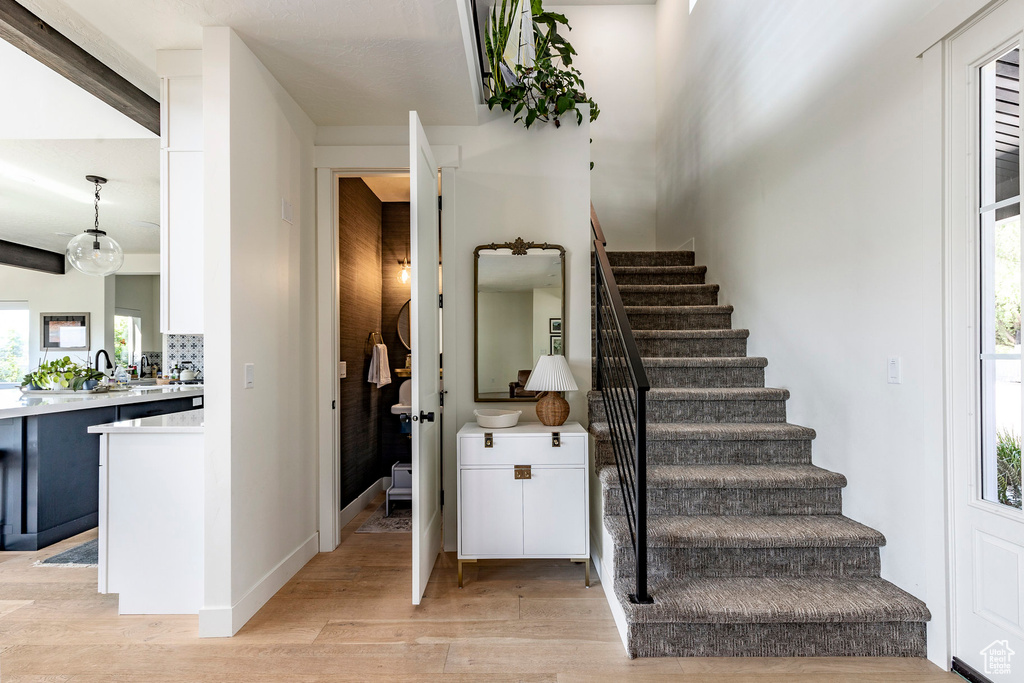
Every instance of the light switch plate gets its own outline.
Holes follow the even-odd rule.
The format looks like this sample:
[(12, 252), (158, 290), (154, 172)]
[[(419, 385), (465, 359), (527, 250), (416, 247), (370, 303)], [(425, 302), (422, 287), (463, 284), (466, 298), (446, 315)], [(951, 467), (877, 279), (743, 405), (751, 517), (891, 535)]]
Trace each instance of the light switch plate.
[(282, 219), (290, 224), (293, 224), (293, 204), (282, 197), (281, 204), (281, 214)]
[(244, 388), (249, 389), (254, 388), (254, 363), (246, 363), (244, 367)]
[(889, 384), (902, 384), (902, 358), (897, 356), (888, 357), (887, 364), (887, 380)]
[(347, 361), (339, 361), (338, 366), (338, 378), (343, 379), (347, 377)]

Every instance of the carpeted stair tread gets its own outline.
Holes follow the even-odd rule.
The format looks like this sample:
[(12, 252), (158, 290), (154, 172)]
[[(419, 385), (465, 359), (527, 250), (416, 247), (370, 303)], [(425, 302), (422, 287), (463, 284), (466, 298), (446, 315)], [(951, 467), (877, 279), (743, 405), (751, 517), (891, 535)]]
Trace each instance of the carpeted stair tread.
[(673, 265), (680, 266), (694, 265), (695, 255), (694, 251), (608, 251), (607, 255), (611, 266), (669, 266)]
[[(885, 538), (881, 533), (841, 515), (778, 515), (716, 516), (699, 515), (695, 516), (651, 516), (648, 521), (648, 548), (742, 548), (879, 547), (885, 545)], [(607, 516), (604, 523), (615, 542), (630, 546), (627, 520), (620, 516)]]
[(705, 274), (707, 271), (707, 266), (703, 265), (686, 266), (674, 265), (637, 266), (613, 265), (612, 270), (614, 275), (623, 274), (641, 274), (660, 275), (689, 274)]
[(656, 368), (763, 368), (768, 366), (768, 359), (764, 357), (645, 357), (641, 358), (645, 367)]
[[(698, 330), (654, 329), (646, 329), (644, 330), (633, 330), (634, 339), (745, 339), (749, 337), (749, 329), (720, 329)], [(706, 307), (682, 307), (686, 308), (708, 308)], [(671, 308), (681, 308), (679, 307), (667, 307)]]
[(844, 475), (811, 465), (654, 465), (648, 466), (648, 488), (660, 488), (672, 486), (679, 488), (797, 488), (846, 487), (847, 481)]
[[(647, 441), (710, 440), (736, 441), (795, 440), (810, 440), (816, 438), (816, 433), (813, 429), (787, 423), (647, 423)], [(590, 431), (597, 439), (607, 439), (609, 434), (607, 422), (591, 422)]]
[[(648, 393), (648, 401), (780, 401), (789, 400), (790, 392), (785, 389), (760, 387), (711, 388), (692, 387), (683, 388), (651, 388)], [(590, 392), (596, 400), (601, 398), (600, 392)]]
[(629, 622), (748, 623), (919, 622), (930, 620), (930, 614), (924, 603), (881, 578), (846, 578), (824, 577), (792, 578), (766, 577), (737, 577), (733, 578), (654, 579), (649, 591), (656, 601), (651, 605), (635, 605), (625, 597), (632, 589), (629, 582), (621, 579), (616, 582), (616, 590)]
[(642, 285), (630, 284), (619, 285), (620, 292), (639, 293), (649, 293), (654, 294), (672, 292), (704, 292), (715, 293), (719, 292), (719, 285), (715, 284), (644, 284)]
[(624, 306), (627, 316), (635, 314), (651, 314), (674, 315), (694, 314), (698, 315), (719, 314), (730, 314), (734, 312), (734, 307), (730, 305), (665, 305), (663, 306)]

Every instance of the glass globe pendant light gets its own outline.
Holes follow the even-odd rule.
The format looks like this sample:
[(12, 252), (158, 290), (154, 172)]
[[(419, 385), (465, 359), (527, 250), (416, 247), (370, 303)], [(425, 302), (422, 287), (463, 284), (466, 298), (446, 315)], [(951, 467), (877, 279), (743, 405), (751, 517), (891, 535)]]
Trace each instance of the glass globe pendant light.
[(66, 248), (66, 257), (74, 268), (88, 275), (105, 276), (116, 272), (123, 266), (124, 254), (120, 245), (99, 228), (99, 206), (101, 186), (107, 182), (106, 178), (88, 174), (85, 179), (95, 184), (94, 207), (95, 213), (94, 228), (85, 231), (71, 240)]

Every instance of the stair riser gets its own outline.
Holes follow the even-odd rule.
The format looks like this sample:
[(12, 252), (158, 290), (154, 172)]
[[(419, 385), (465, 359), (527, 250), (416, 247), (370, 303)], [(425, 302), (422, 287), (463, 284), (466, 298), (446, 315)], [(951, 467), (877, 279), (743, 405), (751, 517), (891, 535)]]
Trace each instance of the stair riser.
[(695, 255), (693, 251), (629, 252), (621, 252), (613, 251), (608, 253), (609, 262), (613, 267), (620, 266), (641, 266), (645, 267), (664, 266), (692, 266), (695, 262)]
[(714, 624), (682, 623), (629, 623), (627, 635), (629, 657), (802, 657), (806, 656), (829, 657), (864, 656), (881, 657), (923, 657), (927, 656), (926, 639), (926, 624), (919, 622), (784, 623)]
[[(707, 488), (648, 489), (648, 512), (649, 516), (742, 515), (821, 515), (842, 514), (841, 488), (768, 489), (732, 488), (715, 489)], [(603, 491), (605, 515), (626, 515), (626, 510), (622, 503), (621, 493), (617, 484)]]
[(746, 357), (747, 340), (743, 338), (713, 339), (641, 339), (636, 340), (640, 355), (644, 357)]
[[(784, 547), (780, 548), (648, 548), (649, 576), (653, 578), (744, 577), (807, 577), (818, 576), (856, 578), (878, 577), (880, 572), (880, 559), (878, 548), (813, 547), (809, 548)], [(631, 543), (616, 545), (615, 554), (616, 578), (629, 579), (633, 577), (634, 558)]]
[(613, 274), (617, 285), (621, 286), (628, 285), (673, 285), (696, 284), (705, 284), (705, 273), (644, 273), (618, 272), (613, 267)]
[(690, 313), (632, 313), (628, 315), (630, 326), (635, 330), (718, 330), (731, 329), (731, 313), (694, 312)]
[[(751, 400), (647, 400), (647, 419), (649, 423), (781, 423), (786, 421), (786, 403), (782, 400), (755, 401)], [(592, 401), (590, 407), (590, 422), (605, 422), (605, 409), (602, 401)]]
[[(743, 338), (703, 339), (681, 339), (657, 338), (649, 339), (639, 337), (635, 339), (641, 357), (687, 358), (696, 357), (746, 357), (747, 340)], [(596, 336), (592, 336), (592, 352), (596, 353)]]
[(645, 367), (652, 388), (676, 388), (689, 387), (712, 388), (734, 388), (765, 387), (765, 372), (763, 367)]
[[(734, 464), (754, 465), (759, 464), (809, 464), (811, 460), (811, 441), (712, 441), (699, 440), (657, 441), (647, 440), (647, 461), (649, 465)], [(599, 467), (614, 464), (614, 451), (611, 441), (596, 440), (595, 461)]]
[(627, 290), (619, 292), (624, 306), (689, 306), (718, 305), (718, 292), (710, 289), (694, 289), (692, 290), (658, 291), (633, 291)]

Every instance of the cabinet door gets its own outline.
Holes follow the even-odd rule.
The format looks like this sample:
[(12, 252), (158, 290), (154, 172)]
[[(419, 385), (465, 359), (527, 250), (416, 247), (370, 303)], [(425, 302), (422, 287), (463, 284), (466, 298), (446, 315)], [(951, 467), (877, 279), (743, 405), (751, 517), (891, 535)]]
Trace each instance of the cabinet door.
[(523, 481), (524, 549), (526, 555), (551, 555), (564, 556), (583, 555), (586, 551), (587, 516), (588, 512), (585, 493), (585, 469), (549, 469), (533, 468), (531, 479)]
[(461, 496), (461, 507), (459, 511), (461, 520), (460, 538), (461, 542), (461, 554), (465, 556), (486, 556), (515, 557), (523, 555), (523, 481), (515, 480), (513, 469), (463, 469), (460, 476)]

